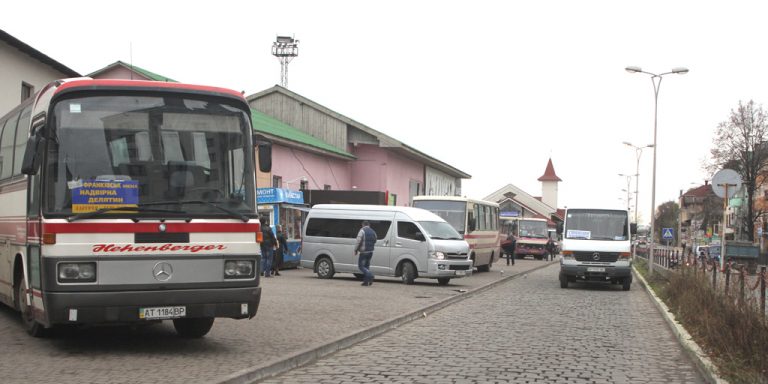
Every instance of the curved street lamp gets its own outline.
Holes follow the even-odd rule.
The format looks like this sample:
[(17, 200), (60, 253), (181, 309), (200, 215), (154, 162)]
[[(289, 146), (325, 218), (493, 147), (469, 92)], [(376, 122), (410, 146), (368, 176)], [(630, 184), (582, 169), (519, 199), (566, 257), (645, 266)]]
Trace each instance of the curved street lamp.
[(624, 141), (623, 144), (628, 146), (634, 148), (636, 152), (636, 172), (634, 176), (636, 177), (635, 200), (635, 224), (638, 225), (638, 212), (637, 207), (639, 203), (638, 197), (639, 185), (639, 164), (643, 149), (648, 148), (653, 148), (654, 146), (653, 144), (649, 144), (641, 147), (636, 146), (630, 142)]
[(657, 123), (658, 101), (658, 96), (662, 79), (664, 75), (671, 74), (685, 74), (689, 72), (688, 68), (681, 67), (673, 68), (671, 71), (659, 74), (644, 71), (639, 67), (633, 66), (629, 66), (624, 69), (631, 73), (642, 73), (650, 75), (654, 89), (654, 124), (653, 155), (652, 188), (652, 200), (650, 242), (648, 267), (649, 269), (649, 274), (653, 274), (653, 257), (656, 239), (655, 220), (655, 202), (656, 180), (656, 172), (657, 134)]

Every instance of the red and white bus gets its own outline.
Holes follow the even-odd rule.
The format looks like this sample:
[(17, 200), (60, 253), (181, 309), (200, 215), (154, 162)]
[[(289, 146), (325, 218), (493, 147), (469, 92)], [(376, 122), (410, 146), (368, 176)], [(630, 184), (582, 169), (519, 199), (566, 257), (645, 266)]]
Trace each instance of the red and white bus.
[(415, 196), (413, 200), (413, 206), (433, 212), (448, 222), (462, 235), (469, 245), (470, 249), (470, 257), (479, 272), (488, 272), (492, 265), (500, 256), (499, 207), (497, 203), (454, 196)]
[[(261, 297), (258, 241), (261, 237), (256, 208), (254, 150), (249, 107), (240, 93), (228, 89), (163, 82), (79, 78), (54, 81), (0, 119), (0, 301), (20, 311), (24, 326), (32, 336), (43, 336), (49, 328), (61, 324), (145, 323), (171, 319), (180, 336), (201, 337), (209, 331), (216, 317), (251, 318), (256, 314)], [(271, 150), (267, 143), (259, 146), (259, 166), (266, 172), (271, 166)]]
[(545, 258), (547, 254), (546, 245), (549, 239), (549, 233), (546, 219), (536, 218), (501, 217), (502, 229), (502, 233), (507, 234), (512, 233), (516, 239), (515, 258), (524, 258), (527, 256), (532, 256), (539, 261)]

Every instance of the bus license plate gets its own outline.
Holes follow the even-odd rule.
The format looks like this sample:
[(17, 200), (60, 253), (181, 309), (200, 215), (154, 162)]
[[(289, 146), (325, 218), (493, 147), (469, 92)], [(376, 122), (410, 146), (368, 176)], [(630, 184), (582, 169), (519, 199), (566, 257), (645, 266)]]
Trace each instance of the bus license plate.
[(588, 267), (587, 270), (587, 272), (605, 272), (605, 268), (603, 267)]
[(185, 317), (186, 313), (186, 308), (183, 306), (174, 306), (172, 307), (162, 307), (140, 308), (139, 311), (139, 318), (145, 320), (169, 319)]

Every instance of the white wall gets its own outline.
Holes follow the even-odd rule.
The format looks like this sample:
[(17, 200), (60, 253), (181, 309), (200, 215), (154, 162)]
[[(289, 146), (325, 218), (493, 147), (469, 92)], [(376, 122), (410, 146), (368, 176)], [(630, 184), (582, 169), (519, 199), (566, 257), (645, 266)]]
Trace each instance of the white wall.
[(66, 77), (66, 75), (53, 69), (4, 42), (0, 41), (0, 116), (2, 116), (21, 103), (21, 95), (22, 81), (34, 86), (33, 93), (39, 90), (50, 81)]

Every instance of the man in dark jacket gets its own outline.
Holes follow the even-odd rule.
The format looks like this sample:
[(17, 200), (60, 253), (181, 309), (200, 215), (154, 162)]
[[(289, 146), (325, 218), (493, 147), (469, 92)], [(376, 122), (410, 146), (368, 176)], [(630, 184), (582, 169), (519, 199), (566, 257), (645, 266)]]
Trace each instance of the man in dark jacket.
[(373, 275), (370, 270), (370, 263), (373, 253), (377, 236), (376, 232), (370, 227), (370, 224), (367, 220), (362, 222), (362, 227), (357, 236), (355, 250), (355, 255), (359, 254), (358, 267), (364, 276), (362, 286), (368, 286), (372, 285)]
[(261, 223), (262, 237), (262, 241), (260, 245), (262, 256), (262, 270), (265, 277), (272, 277), (271, 270), (272, 272), (272, 263), (276, 246), (276, 239), (266, 219), (262, 219)]
[(506, 259), (507, 265), (515, 265), (515, 257), (516, 239), (512, 233), (510, 232), (508, 235), (506, 240), (502, 242), (502, 249), (506, 255)]

